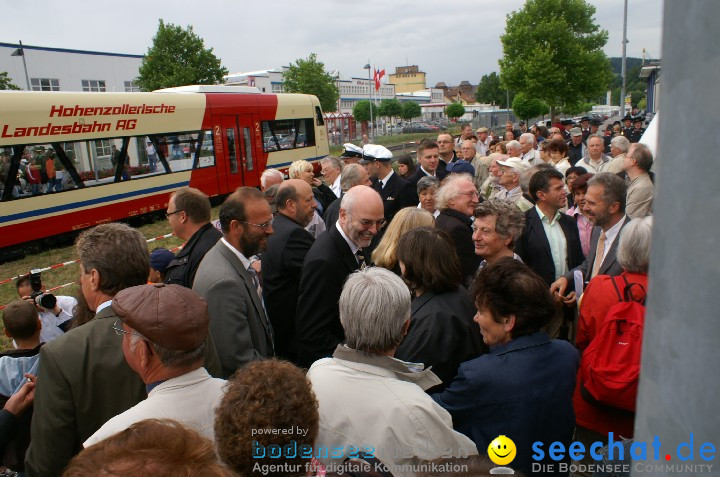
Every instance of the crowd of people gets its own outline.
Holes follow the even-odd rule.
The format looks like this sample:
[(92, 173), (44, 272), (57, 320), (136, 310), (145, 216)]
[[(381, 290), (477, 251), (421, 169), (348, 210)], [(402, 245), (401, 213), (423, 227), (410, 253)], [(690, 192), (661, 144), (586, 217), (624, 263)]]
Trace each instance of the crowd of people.
[[(73, 475), (249, 475), (262, 472), (278, 475), (455, 475), (463, 472), (437, 470), (448, 464), (487, 473), (489, 445), (500, 434), (513, 440), (518, 454), (508, 466), (530, 475), (533, 463), (554, 463), (549, 457), (533, 460), (532, 443), (606, 442), (608, 432), (631, 439), (633, 411), (605, 401), (593, 372), (602, 353), (609, 317), (617, 317), (619, 303), (643, 304), (647, 290), (653, 186), (651, 151), (621, 135), (610, 140), (610, 156), (605, 155), (602, 135), (555, 128), (515, 134), (511, 123), (507, 131), (517, 138), (500, 142), (485, 128), (463, 127), (458, 139), (445, 132), (418, 145), (416, 156), (397, 159), (384, 146), (345, 144), (342, 156), (322, 159), (322, 181), (305, 160), (291, 164), (287, 179), (275, 169), (263, 172), (260, 190), (243, 186), (227, 197), (213, 223), (209, 199), (199, 190), (183, 186), (169, 197), (166, 216), (173, 233), (186, 242), (177, 255), (160, 247), (149, 252), (141, 233), (121, 223), (101, 224), (82, 233), (77, 241), (80, 292), (77, 302), (63, 296), (44, 303), (38, 277), (23, 277), (17, 281), (18, 299), (4, 309), (3, 323), (16, 348), (0, 355), (0, 394), (7, 398), (0, 416), (3, 465), (31, 476)], [(581, 158), (570, 154), (577, 137), (581, 138)], [(577, 467), (577, 475), (589, 475), (591, 467)]]

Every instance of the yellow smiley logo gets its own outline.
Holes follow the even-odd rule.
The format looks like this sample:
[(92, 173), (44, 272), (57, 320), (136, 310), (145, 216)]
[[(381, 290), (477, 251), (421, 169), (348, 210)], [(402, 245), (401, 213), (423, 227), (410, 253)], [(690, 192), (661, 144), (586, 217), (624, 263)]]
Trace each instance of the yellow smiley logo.
[(500, 435), (493, 440), (488, 447), (488, 456), (494, 464), (503, 466), (512, 462), (516, 455), (516, 446), (512, 440), (504, 435)]

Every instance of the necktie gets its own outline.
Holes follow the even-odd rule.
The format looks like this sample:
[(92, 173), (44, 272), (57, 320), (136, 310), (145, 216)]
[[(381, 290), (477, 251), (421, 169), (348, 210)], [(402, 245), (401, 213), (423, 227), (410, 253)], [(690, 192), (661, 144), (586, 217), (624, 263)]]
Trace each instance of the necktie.
[(251, 277), (253, 284), (255, 287), (259, 297), (262, 301), (262, 288), (257, 271), (251, 265), (247, 270)]
[(358, 250), (355, 255), (361, 270), (363, 270), (366, 266), (364, 252), (362, 249), (358, 249)]
[(595, 260), (594, 260), (592, 272), (590, 278), (594, 278), (598, 273), (600, 268), (603, 261), (604, 250), (605, 250), (606, 235), (604, 231), (602, 231), (597, 244)]

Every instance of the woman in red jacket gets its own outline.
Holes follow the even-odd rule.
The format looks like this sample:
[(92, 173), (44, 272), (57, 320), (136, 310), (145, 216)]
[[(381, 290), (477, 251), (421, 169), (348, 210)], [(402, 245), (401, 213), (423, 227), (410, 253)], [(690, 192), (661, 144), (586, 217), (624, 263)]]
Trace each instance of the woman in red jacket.
[[(623, 270), (620, 276), (599, 275), (592, 279), (582, 297), (579, 314), (576, 346), (581, 353), (585, 351), (602, 327), (606, 315), (611, 307), (619, 302), (618, 290), (621, 296), (625, 296), (626, 283), (641, 285), (631, 287), (631, 296), (636, 301), (644, 301), (648, 282), (648, 269), (650, 252), (652, 216), (633, 220), (622, 229), (619, 239), (617, 258)], [(576, 416), (576, 427), (575, 440), (583, 442), (588, 449), (591, 443), (597, 441), (607, 442), (608, 433), (613, 432), (615, 440), (620, 440), (620, 436), (628, 438), (633, 437), (634, 414), (625, 410), (589, 403), (581, 394), (582, 379), (582, 366), (578, 376), (577, 384), (573, 398), (573, 404)], [(616, 292), (613, 279), (619, 288)], [(583, 465), (593, 461), (583, 461)]]

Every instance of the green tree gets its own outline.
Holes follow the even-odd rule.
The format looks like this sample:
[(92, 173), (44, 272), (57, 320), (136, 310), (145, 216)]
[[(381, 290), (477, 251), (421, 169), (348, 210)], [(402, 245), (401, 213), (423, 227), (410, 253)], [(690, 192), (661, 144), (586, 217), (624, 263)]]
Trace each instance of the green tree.
[(421, 110), (420, 105), (412, 101), (407, 101), (402, 103), (402, 108), (401, 117), (406, 120), (410, 120), (417, 117), (421, 116)]
[(381, 100), (379, 108), (379, 115), (383, 117), (397, 117), (401, 115), (402, 109), (402, 105), (398, 100), (393, 98), (394, 99), (385, 99)]
[(20, 90), (21, 88), (16, 85), (12, 83), (11, 79), (8, 77), (8, 73), (6, 72), (0, 72), (0, 90)]
[(329, 112), (336, 111), (339, 94), (335, 79), (325, 71), (324, 63), (318, 61), (316, 53), (311, 53), (307, 59), (300, 59), (296, 60), (295, 64), (291, 64), (288, 69), (284, 74), (284, 91), (291, 93), (299, 93), (315, 95), (319, 100), (323, 111)]
[(531, 98), (523, 93), (517, 93), (512, 104), (512, 108), (515, 115), (527, 121), (531, 119), (548, 113), (549, 109), (548, 105), (542, 101), (536, 98)]
[[(501, 84), (500, 78), (496, 72), (493, 72), (488, 75), (483, 75), (478, 86), (476, 94), (476, 100), (480, 103), (491, 104), (495, 104), (502, 107), (506, 105), (507, 101), (507, 91)], [(510, 101), (512, 102), (514, 94), (510, 92)]]
[(360, 100), (353, 106), (352, 113), (356, 121), (362, 122), (371, 121), (371, 116), (370, 112), (372, 107), (372, 116), (373, 120), (378, 119), (378, 107), (373, 103), (368, 100)]
[(644, 97), (639, 101), (638, 100), (637, 107), (639, 109), (646, 109), (647, 107), (647, 99), (648, 98)]
[(449, 118), (457, 118), (463, 116), (465, 113), (465, 109), (463, 105), (457, 102), (452, 102), (446, 109), (446, 113)]
[(563, 113), (570, 115), (575, 115), (583, 113), (591, 110), (593, 105), (588, 102), (581, 101), (576, 103), (567, 103), (561, 107)]
[(607, 42), (608, 32), (599, 28), (594, 22), (595, 7), (582, 0), (527, 0), (523, 9), (511, 12), (507, 17), (505, 33), (501, 37), (504, 57), (499, 60), (501, 82), (506, 88), (543, 101), (551, 108), (551, 116), (555, 116), (555, 108), (570, 103), (593, 100), (606, 91), (613, 77), (608, 59), (602, 49)]
[(139, 71), (139, 75), (136, 81), (140, 88), (145, 91), (150, 91), (163, 88), (187, 85), (210, 85), (219, 83), (229, 71), (221, 65), (221, 60), (214, 55), (212, 48), (206, 49), (203, 41), (193, 30), (192, 25), (185, 28), (168, 23), (164, 23), (162, 18), (152, 44), (142, 61)]

